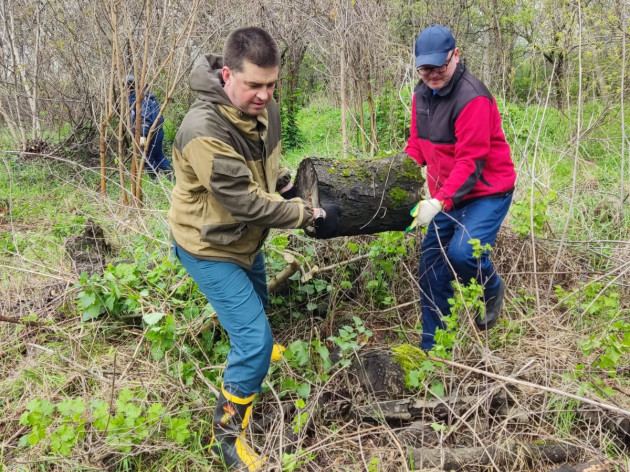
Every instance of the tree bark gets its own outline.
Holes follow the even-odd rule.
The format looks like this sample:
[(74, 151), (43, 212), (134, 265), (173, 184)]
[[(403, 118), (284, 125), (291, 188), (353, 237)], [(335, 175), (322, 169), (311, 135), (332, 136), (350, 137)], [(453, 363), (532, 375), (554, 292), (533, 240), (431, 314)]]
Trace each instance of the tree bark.
[(297, 171), (295, 182), (300, 197), (314, 206), (334, 203), (342, 207), (343, 215), (340, 221), (340, 236), (350, 236), (364, 234), (373, 234), (386, 231), (401, 231), (406, 229), (412, 221), (409, 212), (422, 197), (424, 181), (420, 165), (403, 153), (379, 159), (341, 159), (307, 158), (302, 161)]
[(557, 464), (569, 461), (580, 455), (581, 449), (576, 446), (559, 443), (538, 444), (519, 442), (510, 442), (499, 446), (491, 444), (486, 448), (481, 447), (449, 448), (434, 448), (410, 449), (410, 454), (415, 467), (437, 467), (442, 470), (453, 471), (469, 471), (484, 468), (493, 463), (505, 470), (519, 464), (540, 464), (541, 462)]
[(613, 472), (617, 470), (614, 465), (609, 461), (600, 461), (597, 460), (575, 465), (571, 466), (566, 464), (557, 469), (550, 472)]

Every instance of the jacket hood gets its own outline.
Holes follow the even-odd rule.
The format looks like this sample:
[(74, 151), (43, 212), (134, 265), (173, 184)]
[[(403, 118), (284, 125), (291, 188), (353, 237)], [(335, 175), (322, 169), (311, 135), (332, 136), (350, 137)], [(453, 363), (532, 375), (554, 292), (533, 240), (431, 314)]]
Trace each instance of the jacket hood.
[(219, 104), (233, 105), (223, 89), (222, 71), (223, 63), (222, 57), (214, 54), (208, 54), (200, 58), (200, 59), (193, 69), (190, 76), (190, 85), (191, 89), (197, 92), (200, 99)]

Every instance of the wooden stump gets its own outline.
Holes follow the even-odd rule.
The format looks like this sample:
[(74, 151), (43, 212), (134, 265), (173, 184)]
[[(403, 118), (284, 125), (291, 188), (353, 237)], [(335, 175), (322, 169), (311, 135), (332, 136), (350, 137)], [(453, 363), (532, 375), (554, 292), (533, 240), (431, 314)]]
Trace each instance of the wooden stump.
[(412, 221), (409, 212), (422, 197), (424, 180), (420, 166), (403, 153), (379, 159), (346, 159), (306, 158), (301, 163), (296, 174), (295, 183), (300, 197), (314, 206), (333, 203), (342, 207), (343, 211), (339, 236), (348, 236), (364, 234), (373, 234), (386, 231), (404, 231)]

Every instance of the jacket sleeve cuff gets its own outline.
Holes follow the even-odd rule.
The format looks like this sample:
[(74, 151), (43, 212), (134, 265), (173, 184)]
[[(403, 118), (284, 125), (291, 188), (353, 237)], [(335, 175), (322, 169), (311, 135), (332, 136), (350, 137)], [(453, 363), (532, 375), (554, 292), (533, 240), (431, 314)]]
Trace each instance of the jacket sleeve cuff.
[(446, 211), (450, 211), (453, 207), (453, 203), (451, 198), (446, 196), (443, 192), (439, 192), (435, 197), (432, 198), (436, 198), (442, 205), (442, 210)]
[(289, 170), (285, 168), (280, 168), (279, 173), (279, 175), (276, 182), (276, 191), (278, 192), (285, 187), (291, 182), (291, 175)]

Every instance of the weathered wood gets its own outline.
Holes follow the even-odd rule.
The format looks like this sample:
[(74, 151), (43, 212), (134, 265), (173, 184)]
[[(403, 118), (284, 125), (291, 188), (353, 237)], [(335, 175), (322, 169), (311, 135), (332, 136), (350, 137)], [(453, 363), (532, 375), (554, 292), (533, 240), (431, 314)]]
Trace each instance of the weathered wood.
[(374, 395), (378, 398), (396, 398), (408, 393), (405, 383), (405, 374), (401, 366), (395, 362), (389, 352), (377, 351), (369, 351), (360, 355), (351, 365), (351, 370), (356, 376), (363, 390)]
[(590, 461), (586, 463), (579, 464), (571, 466), (566, 464), (557, 469), (550, 472), (613, 472), (619, 469), (616, 469), (613, 463), (607, 460), (605, 461)]
[(315, 206), (333, 203), (342, 206), (343, 214), (340, 223), (340, 236), (348, 236), (364, 234), (373, 234), (386, 231), (404, 231), (411, 222), (410, 211), (421, 198), (423, 191), (424, 179), (420, 166), (403, 153), (379, 159), (345, 159), (307, 158), (302, 161), (296, 173), (295, 183), (300, 197)]
[(292, 255), (284, 252), (283, 256), (286, 262), (287, 262), (287, 266), (279, 273), (270, 279), (267, 283), (268, 291), (271, 293), (276, 293), (276, 290), (290, 277), (299, 270), (301, 265), (299, 261)]
[[(374, 402), (369, 405), (358, 405), (354, 407), (358, 416), (364, 419), (372, 419), (381, 418), (387, 421), (409, 421), (426, 419), (437, 420), (447, 420), (450, 415), (462, 415), (471, 409), (481, 408), (479, 396), (454, 395), (449, 397), (424, 399), (410, 397), (399, 399), (379, 401)], [(490, 412), (497, 411), (505, 405), (505, 396), (499, 392), (490, 398)], [(399, 392), (395, 392), (393, 396), (397, 396)]]
[(479, 447), (457, 448), (424, 448), (420, 449), (410, 448), (410, 454), (414, 467), (436, 467), (448, 471), (472, 471), (480, 469), (487, 470), (487, 466), (493, 463), (502, 470), (509, 469), (514, 470), (513, 466), (525, 463), (529, 465), (543, 463), (550, 463), (557, 464), (569, 461), (579, 455), (581, 449), (576, 446), (559, 443), (538, 444), (518, 442), (510, 442), (500, 446), (490, 445), (486, 448)]
[(580, 418), (586, 421), (591, 425), (600, 425), (602, 429), (610, 433), (615, 437), (622, 441), (626, 446), (630, 446), (630, 417), (624, 417), (617, 415), (611, 414), (605, 411), (588, 406), (576, 410)]

